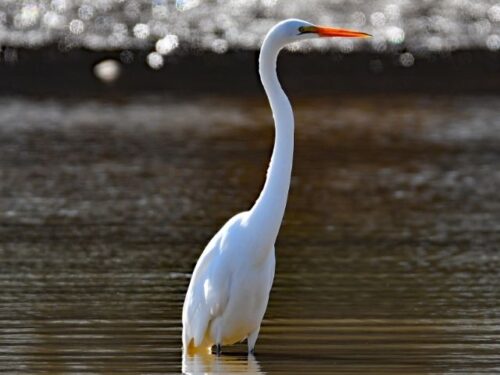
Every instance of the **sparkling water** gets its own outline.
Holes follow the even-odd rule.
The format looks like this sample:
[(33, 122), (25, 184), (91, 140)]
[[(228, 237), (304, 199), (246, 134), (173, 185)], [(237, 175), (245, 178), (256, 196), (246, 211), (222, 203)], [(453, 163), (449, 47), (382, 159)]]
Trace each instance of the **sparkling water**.
[(84, 47), (93, 50), (108, 50), (138, 48), (150, 49), (153, 55), (149, 56), (150, 65), (161, 66), (161, 57), (179, 49), (198, 49), (220, 53), (233, 49), (256, 49), (271, 26), (278, 21), (290, 17), (301, 18), (315, 23), (360, 29), (373, 34), (373, 38), (355, 43), (347, 38), (333, 42), (324, 40), (309, 41), (289, 48), (302, 50), (317, 49), (335, 49), (347, 53), (357, 50), (365, 50), (379, 52), (408, 51), (407, 64), (411, 63), (412, 54), (448, 51), (460, 49), (500, 50), (500, 2), (496, 0), (438, 0), (434, 1), (386, 0), (359, 1), (337, 0), (280, 1), (276, 0), (222, 0), (218, 1), (188, 0), (94, 0), (33, 0), (27, 1), (1, 0), (0, 5), (0, 43), (5, 46), (22, 47), (38, 47), (55, 43), (62, 49)]

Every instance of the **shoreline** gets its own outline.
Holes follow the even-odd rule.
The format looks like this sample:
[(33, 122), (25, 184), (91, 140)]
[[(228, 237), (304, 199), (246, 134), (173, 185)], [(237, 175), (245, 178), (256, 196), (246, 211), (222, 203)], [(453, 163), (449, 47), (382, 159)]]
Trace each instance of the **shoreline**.
[[(145, 64), (147, 51), (134, 51), (134, 62), (122, 65), (121, 76), (111, 84), (102, 82), (94, 76), (92, 69), (96, 63), (109, 58), (119, 60), (120, 51), (98, 52), (80, 49), (63, 52), (54, 47), (35, 50), (18, 49), (16, 63), (0, 61), (0, 96), (69, 97), (106, 97), (111, 99), (145, 94), (193, 97), (211, 95), (226, 96), (230, 95), (247, 96), (261, 95), (262, 91), (257, 74), (257, 51), (232, 51), (225, 54), (206, 53), (178, 54), (165, 57), (165, 65), (159, 70), (153, 70)], [(306, 54), (285, 52), (280, 56), (279, 73), (284, 87), (291, 95), (299, 97), (313, 94), (324, 95), (363, 93), (368, 94), (403, 93), (456, 94), (500, 94), (500, 54), (483, 50), (467, 50), (416, 58), (413, 67), (403, 67), (399, 62), (399, 54), (383, 54), (360, 52), (350, 54), (313, 52)]]

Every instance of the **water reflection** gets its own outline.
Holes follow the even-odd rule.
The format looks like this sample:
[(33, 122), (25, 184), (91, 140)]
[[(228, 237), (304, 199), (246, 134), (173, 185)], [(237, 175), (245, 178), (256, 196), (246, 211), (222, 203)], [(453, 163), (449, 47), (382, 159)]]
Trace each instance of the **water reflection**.
[(182, 372), (186, 374), (231, 374), (235, 373), (244, 374), (255, 374), (253, 375), (263, 374), (259, 364), (254, 355), (243, 356), (229, 355), (222, 355), (218, 357), (216, 355), (208, 354), (203, 354), (189, 355), (184, 353), (182, 359)]

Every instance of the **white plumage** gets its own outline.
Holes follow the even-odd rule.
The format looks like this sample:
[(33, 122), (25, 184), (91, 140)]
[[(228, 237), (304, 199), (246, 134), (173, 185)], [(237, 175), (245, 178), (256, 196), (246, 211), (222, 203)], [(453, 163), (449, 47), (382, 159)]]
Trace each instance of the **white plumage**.
[(267, 304), (269, 294), (274, 276), (275, 261), (274, 248), (261, 249), (260, 253), (265, 255), (260, 258), (254, 257), (254, 241), (252, 236), (258, 234), (247, 226), (248, 211), (237, 215), (228, 221), (213, 238), (206, 247), (195, 268), (191, 283), (186, 297), (183, 314), (183, 340), (186, 348), (192, 340), (192, 348), (209, 348), (215, 344), (226, 345), (241, 341), (249, 336), (249, 350), (253, 349)]
[(247, 339), (249, 353), (253, 352), (267, 304), (275, 272), (275, 253), (274, 246), (283, 217), (287, 200), (292, 168), (294, 135), (294, 120), (291, 106), (279, 83), (276, 72), (277, 56), (282, 47), (294, 41), (322, 36), (335, 36), (362, 37), (368, 34), (347, 30), (320, 27), (301, 20), (290, 19), (277, 24), (267, 35), (263, 43), (259, 59), (259, 73), (272, 110), (276, 129), (274, 149), (263, 190), (252, 208), (233, 217), (220, 229), (208, 244), (199, 259), (193, 272), (183, 307), (183, 348), (186, 353), (209, 350), (215, 344), (219, 355), (221, 345), (229, 345)]

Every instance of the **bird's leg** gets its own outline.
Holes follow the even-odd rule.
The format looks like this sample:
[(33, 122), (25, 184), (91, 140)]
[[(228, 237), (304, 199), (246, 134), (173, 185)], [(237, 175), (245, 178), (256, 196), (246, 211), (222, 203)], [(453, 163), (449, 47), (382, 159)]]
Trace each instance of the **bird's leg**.
[(248, 353), (253, 354), (255, 353), (255, 343), (256, 343), (260, 328), (259, 326), (256, 330), (251, 333), (250, 334), (247, 339), (248, 349)]
[(221, 346), (220, 344), (216, 344), (216, 355), (219, 357), (221, 354)]

